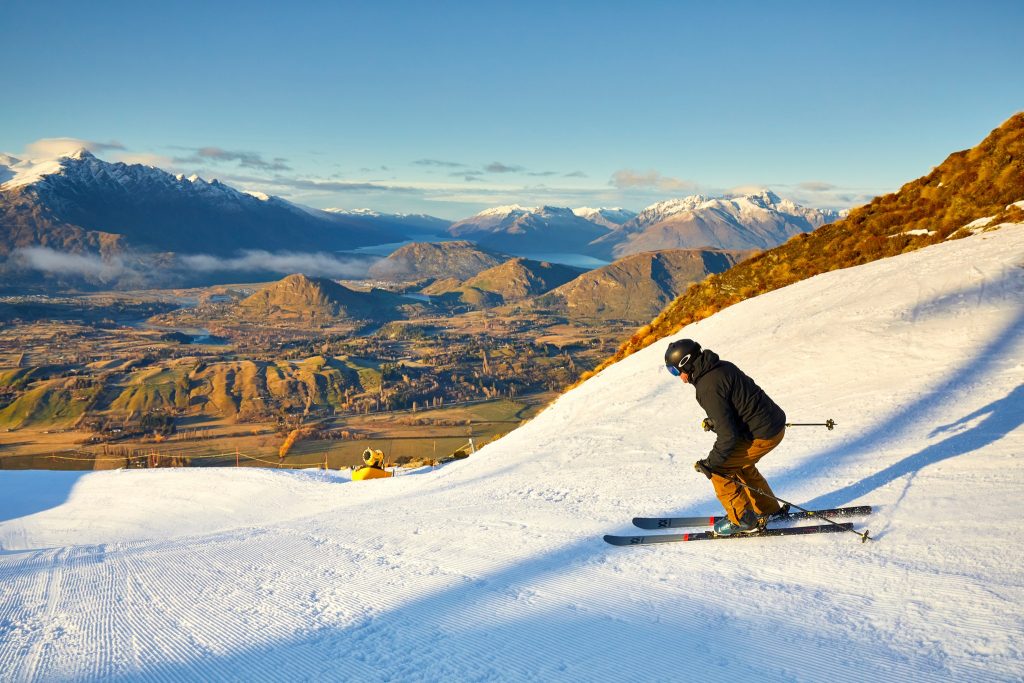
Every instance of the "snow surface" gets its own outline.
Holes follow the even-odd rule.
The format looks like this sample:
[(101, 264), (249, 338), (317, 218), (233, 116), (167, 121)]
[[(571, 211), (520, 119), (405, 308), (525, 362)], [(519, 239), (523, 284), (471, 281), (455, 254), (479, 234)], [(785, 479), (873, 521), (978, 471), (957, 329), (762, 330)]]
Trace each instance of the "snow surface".
[(1024, 226), (1014, 225), (852, 269), (830, 272), (734, 306), (682, 331), (741, 366), (799, 423), (836, 419), (837, 428), (792, 427), (782, 445), (761, 463), (781, 497), (808, 506), (871, 503), (878, 511), (865, 521), (876, 540), (862, 545), (853, 533), (619, 548), (603, 543), (603, 533), (630, 532), (634, 514), (717, 514), (709, 483), (691, 467), (712, 445), (689, 387), (661, 370), (664, 341), (643, 350), (566, 394), (531, 422), (461, 462), (385, 480), (353, 483), (340, 473), (231, 469), (193, 469), (81, 473), (0, 471), (0, 680), (275, 680), (442, 681), (535, 680), (738, 681), (1020, 681), (1024, 676), (1024, 579), (1020, 501), (1024, 486)]
[(61, 172), (62, 166), (60, 159), (26, 160), (19, 159), (5, 154), (0, 161), (0, 176), (4, 179), (0, 189), (11, 189), (32, 184), (49, 175)]

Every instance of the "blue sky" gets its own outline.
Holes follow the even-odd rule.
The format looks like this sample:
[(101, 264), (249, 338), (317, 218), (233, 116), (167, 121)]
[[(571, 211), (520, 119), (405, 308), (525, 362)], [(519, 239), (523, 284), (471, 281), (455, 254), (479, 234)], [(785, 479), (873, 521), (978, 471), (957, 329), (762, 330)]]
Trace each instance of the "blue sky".
[(699, 192), (717, 194), (764, 186), (812, 206), (852, 206), (924, 174), (954, 151), (972, 146), (1024, 105), (1024, 49), (1018, 33), (1024, 21), (1024, 2), (586, 2), (278, 2), (0, 2), (0, 22), (7, 58), (0, 115), (0, 150), (20, 157), (40, 157), (69, 145), (86, 144), (101, 158), (147, 163), (278, 195), (312, 206), (422, 212), (455, 219), (501, 203), (643, 207), (655, 201)]

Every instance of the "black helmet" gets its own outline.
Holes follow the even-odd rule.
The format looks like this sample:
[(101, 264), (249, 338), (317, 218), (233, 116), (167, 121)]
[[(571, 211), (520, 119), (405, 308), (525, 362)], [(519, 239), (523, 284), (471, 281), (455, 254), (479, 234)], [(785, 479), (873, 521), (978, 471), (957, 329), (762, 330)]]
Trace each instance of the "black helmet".
[(682, 339), (671, 343), (668, 347), (665, 354), (665, 365), (675, 374), (683, 373), (692, 374), (692, 367), (693, 363), (702, 350), (700, 344), (695, 341), (688, 339)]

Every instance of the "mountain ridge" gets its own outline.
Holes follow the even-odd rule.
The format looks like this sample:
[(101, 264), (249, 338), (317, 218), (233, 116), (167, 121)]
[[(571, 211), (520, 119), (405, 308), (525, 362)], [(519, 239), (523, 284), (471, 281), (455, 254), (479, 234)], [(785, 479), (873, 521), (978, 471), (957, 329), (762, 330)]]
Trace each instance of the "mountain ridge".
[[(197, 176), (173, 175), (158, 168), (140, 164), (108, 163), (84, 150), (57, 158), (55, 167), (45, 173), (13, 178), (0, 187), (4, 195), (16, 189), (25, 200), (41, 203), (60, 220), (88, 231), (112, 232), (123, 235), (129, 245), (138, 249), (187, 253), (199, 251), (220, 255), (233, 254), (242, 244), (249, 248), (307, 250), (342, 249), (402, 239), (403, 235), (392, 228), (357, 219), (305, 208), (271, 195), (264, 198), (237, 190), (215, 179), (209, 182)], [(10, 252), (12, 245), (4, 223), (2, 247)]]
[(837, 211), (803, 207), (768, 190), (728, 197), (713, 197), (706, 195), (695, 195), (658, 202), (645, 208), (635, 217), (594, 242), (590, 247), (615, 258), (645, 251), (676, 248), (764, 249), (774, 247), (796, 234), (810, 231), (843, 215)]

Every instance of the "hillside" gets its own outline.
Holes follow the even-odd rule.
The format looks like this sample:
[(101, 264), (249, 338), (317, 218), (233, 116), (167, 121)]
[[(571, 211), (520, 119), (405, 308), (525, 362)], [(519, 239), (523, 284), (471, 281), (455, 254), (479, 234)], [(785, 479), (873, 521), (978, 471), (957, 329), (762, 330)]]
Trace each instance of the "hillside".
[(609, 265), (586, 273), (538, 298), (535, 304), (540, 308), (563, 314), (573, 318), (589, 318), (626, 320), (639, 323), (654, 316), (691, 284), (702, 280), (709, 274), (723, 272), (751, 254), (752, 252), (706, 249), (702, 250), (669, 250), (649, 252), (627, 256)]
[(569, 281), (581, 274), (582, 269), (517, 257), (504, 262), (461, 282), (453, 278), (436, 282), (422, 291), (426, 294), (434, 295), (457, 294), (464, 303), (483, 306), (514, 302), (544, 293)]
[(469, 241), (459, 240), (444, 242), (419, 242), (402, 246), (387, 257), (373, 264), (369, 270), (369, 277), (376, 278), (402, 280), (412, 280), (428, 278), (453, 278), (466, 279), (499, 264), (507, 258), (501, 254), (481, 249)]
[[(305, 408), (340, 410), (348, 409), (351, 398), (366, 389), (357, 371), (341, 360), (316, 356), (300, 361), (256, 361), (244, 360), (209, 363), (188, 359), (114, 375), (104, 383), (83, 378), (41, 378), (31, 388), (0, 411), (0, 428), (11, 429), (38, 426), (65, 428), (73, 427), (88, 413), (100, 419), (110, 411), (118, 416), (148, 414), (203, 415), (242, 420), (277, 415), (284, 411), (301, 410)], [(20, 378), (0, 376), (0, 389), (10, 386)]]
[(324, 321), (331, 318), (378, 319), (394, 316), (394, 307), (399, 304), (396, 296), (376, 289), (368, 293), (350, 289), (326, 278), (313, 278), (300, 274), (293, 274), (256, 292), (239, 303), (236, 308), (240, 316), (258, 316), (266, 319)]
[(720, 275), (711, 276), (686, 291), (622, 345), (615, 355), (598, 367), (598, 371), (688, 324), (705, 318), (733, 304), (825, 272), (859, 265), (971, 234), (972, 230), (1009, 221), (1024, 221), (1024, 187), (1024, 112), (1010, 118), (976, 147), (952, 154), (927, 175), (904, 185), (898, 192), (876, 198), (869, 204), (852, 211), (847, 218), (802, 235), (746, 261)]
[(1024, 413), (1024, 225), (939, 244), (863, 266), (827, 273), (739, 304), (681, 331), (747, 370), (798, 423), (835, 419), (837, 430), (795, 426), (761, 465), (778, 494), (801, 505), (873, 504), (876, 513), (855, 521), (876, 539), (863, 545), (852, 533), (616, 549), (600, 540), (604, 533), (629, 533), (634, 514), (717, 514), (710, 486), (691, 466), (711, 445), (691, 390), (662, 369), (662, 343), (638, 353), (563, 396), (532, 421), (459, 463), (374, 482), (351, 482), (346, 472), (202, 468), (73, 473), (0, 471), (0, 678), (7, 680), (273, 680), (342, 680), (919, 681), (925, 683), (1011, 681), (1023, 677), (1019, 638), (1024, 629), (1018, 494), (1023, 489)]

